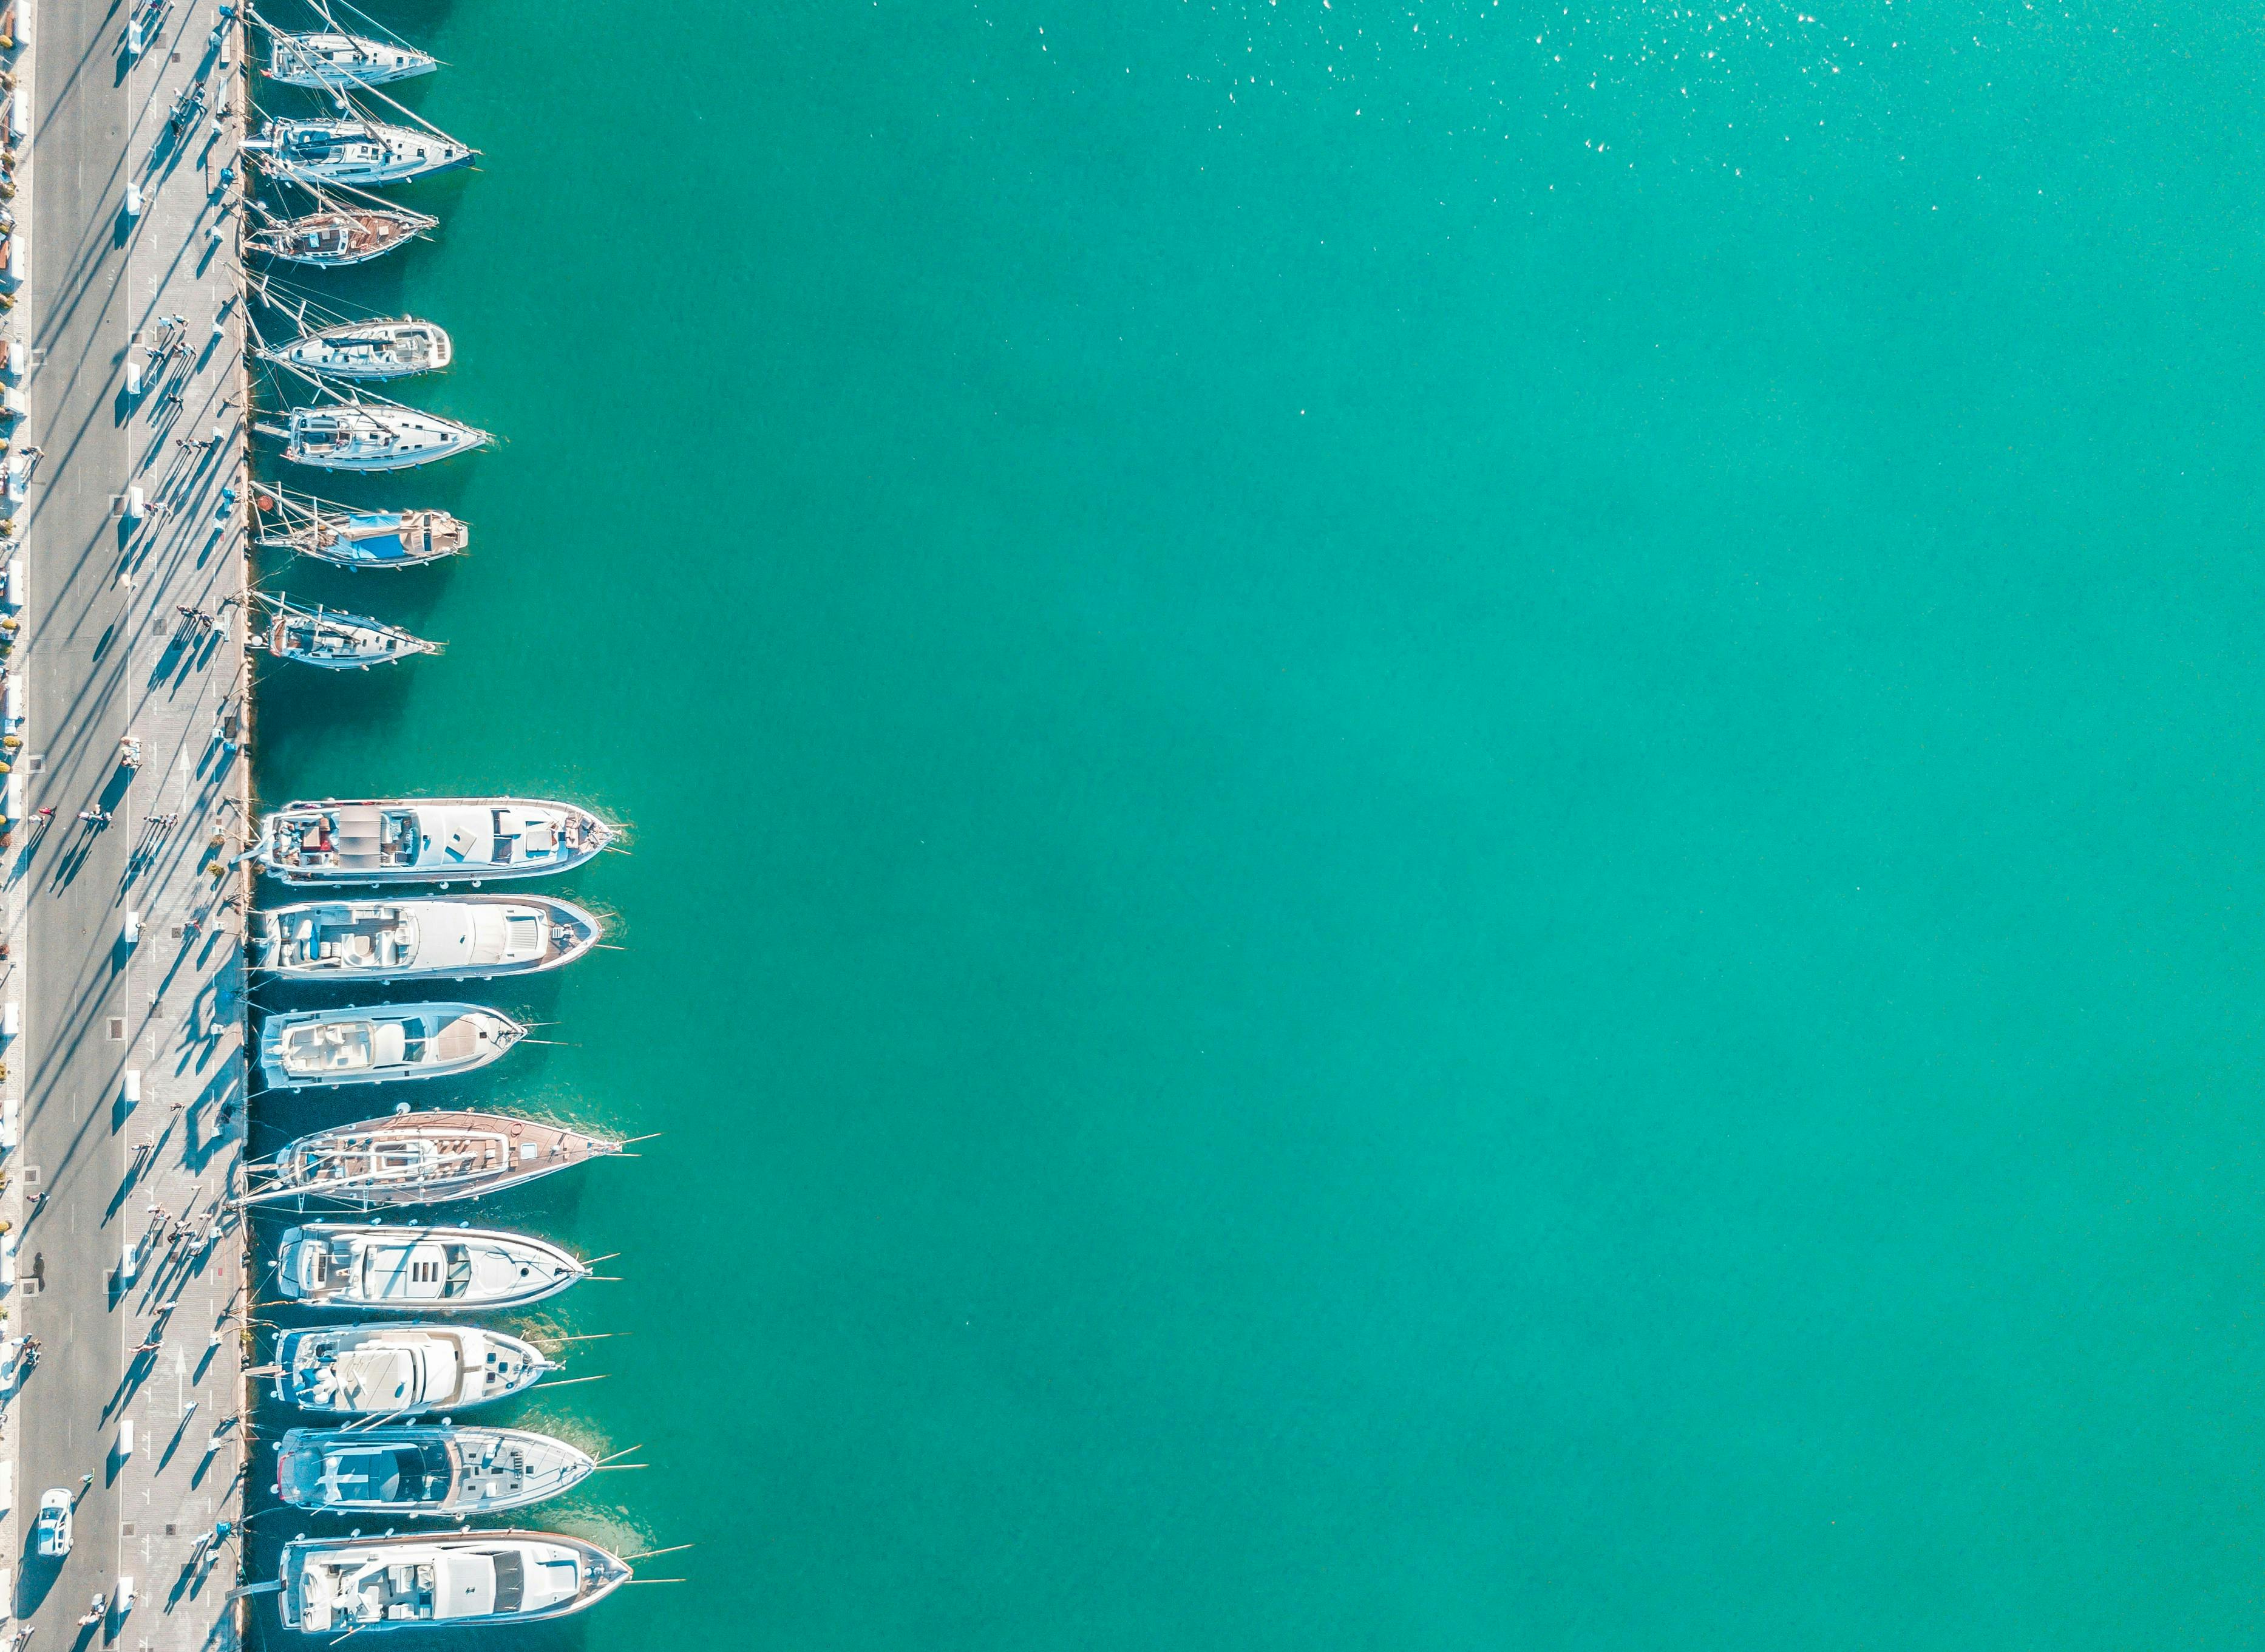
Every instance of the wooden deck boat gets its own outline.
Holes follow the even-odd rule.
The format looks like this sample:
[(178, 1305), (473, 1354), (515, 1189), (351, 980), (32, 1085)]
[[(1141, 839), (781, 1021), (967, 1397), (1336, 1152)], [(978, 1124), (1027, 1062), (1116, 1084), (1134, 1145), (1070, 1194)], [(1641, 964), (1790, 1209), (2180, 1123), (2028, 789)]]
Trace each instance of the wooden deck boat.
[(247, 251), (288, 262), (319, 267), (345, 267), (368, 261), (404, 244), (438, 226), (437, 217), (390, 208), (334, 207), (265, 225), (248, 233), (244, 243)]
[(622, 1151), (622, 1143), (542, 1121), (479, 1110), (404, 1111), (304, 1136), (288, 1144), (266, 1166), (251, 1166), (254, 1184), (240, 1203), (268, 1204), (302, 1197), (360, 1206), (426, 1204), (482, 1197)]

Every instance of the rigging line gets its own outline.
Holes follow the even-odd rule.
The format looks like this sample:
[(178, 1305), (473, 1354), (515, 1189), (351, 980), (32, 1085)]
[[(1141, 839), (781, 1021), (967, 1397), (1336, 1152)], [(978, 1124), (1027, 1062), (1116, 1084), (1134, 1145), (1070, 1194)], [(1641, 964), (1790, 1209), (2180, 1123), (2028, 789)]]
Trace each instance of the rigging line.
[[(459, 142), (434, 124), (386, 94), (375, 85), (349, 73), (343, 76), (360, 92), (376, 98), (422, 129), (448, 143), (455, 144)], [(331, 87), (332, 96), (341, 110), (355, 119), (369, 121), (371, 117), (349, 100), (343, 90)], [(478, 152), (469, 145), (463, 145), (474, 154)]]
[(397, 206), (386, 198), (356, 186), (337, 181), (318, 184), (313, 180), (294, 174), (290, 181), (316, 198), (325, 209), (336, 210), (338, 200), (351, 196), (375, 208), (386, 211), (397, 216), (416, 221), (424, 228), (436, 227), (439, 221), (435, 217)]
[[(406, 49), (422, 52), (422, 48), (387, 28), (346, 0), (336, 0), (336, 4), (386, 38)], [(335, 29), (335, 20), (329, 17), (329, 0), (325, 0), (324, 10), (326, 21), (331, 21)], [(434, 58), (435, 66), (440, 65), (440, 60)]]
[(384, 320), (402, 319), (370, 312), (357, 314), (323, 303), (318, 296), (264, 273), (256, 283), (260, 300), (273, 309), (288, 309), (287, 300), (297, 302), (301, 331), (305, 331), (304, 317), (310, 312), (317, 317), (325, 326), (371, 324)]

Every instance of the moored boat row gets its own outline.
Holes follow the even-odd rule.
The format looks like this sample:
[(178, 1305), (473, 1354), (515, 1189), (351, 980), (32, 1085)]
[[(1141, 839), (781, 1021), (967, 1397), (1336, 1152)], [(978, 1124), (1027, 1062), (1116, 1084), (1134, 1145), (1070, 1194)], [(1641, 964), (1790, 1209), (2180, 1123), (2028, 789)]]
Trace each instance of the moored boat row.
[[(282, 1432), (272, 1490), (282, 1505), (310, 1516), (462, 1520), (551, 1500), (617, 1464), (544, 1431), (458, 1422), (453, 1414), (528, 1395), (558, 1372), (555, 1330), (477, 1323), (484, 1316), (521, 1314), (595, 1276), (593, 1262), (534, 1234), (439, 1221), (431, 1208), (501, 1196), (626, 1148), (616, 1137), (506, 1107), (404, 1107), (392, 1114), (303, 1131), (247, 1171), (237, 1209), (293, 1215), (272, 1242), (274, 1311), (346, 1322), (284, 1325), (274, 1344), (272, 1398), (317, 1423)], [(366, 193), (468, 167), (477, 155), (377, 91), (438, 66), (412, 44), (341, 32), (324, 10), (320, 31), (288, 33), (248, 13), (269, 34), (268, 79), (322, 95), (334, 108), (268, 118), (243, 148), (271, 183), (270, 200), (247, 200), (246, 249), (272, 265), (257, 295), (291, 320), (288, 334), (256, 348), (283, 397), (254, 428), (279, 441), (284, 463), (348, 474), (403, 471), (483, 448), (494, 439), (467, 422), (388, 400), (374, 388), (444, 371), (456, 343), (439, 323), (414, 316), (340, 315), (314, 295), (271, 288), (277, 270), (343, 270), (400, 250), (438, 229), (438, 219)], [(623, 841), (620, 826), (579, 804), (505, 795), (306, 800), (270, 811), (245, 857), (275, 882), (310, 893), (252, 915), (246, 960), (280, 992), (540, 976), (600, 947), (606, 924), (586, 906), (559, 897), (476, 892), (483, 883), (572, 872)], [(283, 1627), (308, 1636), (531, 1623), (579, 1612), (632, 1581), (630, 1561), (579, 1536), (516, 1530), (290, 1538), (273, 1580), (241, 1592), (274, 1592)], [(528, 1039), (529, 1022), (478, 1003), (435, 999), (273, 1010), (259, 1026), (259, 1069), (268, 1093), (314, 1097), (340, 1086), (470, 1077)], [(348, 571), (431, 566), (466, 550), (470, 530), (446, 510), (337, 505), (264, 483), (254, 489), (258, 544)], [(362, 614), (275, 597), (261, 639), (276, 659), (333, 670), (397, 662), (438, 651), (411, 631)], [(414, 1210), (411, 1219), (373, 1220), (371, 1212)]]

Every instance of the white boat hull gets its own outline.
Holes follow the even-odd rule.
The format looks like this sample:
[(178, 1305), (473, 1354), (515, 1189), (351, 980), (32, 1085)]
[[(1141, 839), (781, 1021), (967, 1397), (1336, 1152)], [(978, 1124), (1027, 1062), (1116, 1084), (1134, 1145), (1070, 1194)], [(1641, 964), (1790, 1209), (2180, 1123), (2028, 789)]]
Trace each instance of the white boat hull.
[(309, 1308), (355, 1311), (468, 1313), (524, 1306), (564, 1291), (589, 1271), (580, 1262), (556, 1246), (525, 1235), (471, 1228), (314, 1223), (286, 1230), (279, 1247), (276, 1281), (284, 1297)]
[(569, 901), (536, 896), (466, 895), (446, 899), (360, 902), (307, 902), (262, 912), (252, 941), (251, 966), (290, 979), (387, 982), (421, 979), (492, 979), (556, 969), (585, 955), (603, 933), (595, 915)]
[(338, 1639), (361, 1632), (531, 1623), (583, 1611), (630, 1579), (630, 1567), (594, 1545), (560, 1534), (513, 1531), (474, 1532), (450, 1538), (404, 1536), (295, 1539), (284, 1546), (280, 1572), (279, 1612), (286, 1629)]
[(321, 330), (279, 348), (261, 351), (262, 358), (318, 375), (358, 381), (382, 382), (443, 370), (452, 362), (452, 343), (446, 331), (435, 324), (411, 318), (343, 324)]
[(523, 1393), (558, 1366), (530, 1343), (492, 1329), (431, 1322), (360, 1323), (286, 1332), (277, 1344), (274, 1399), (317, 1415), (370, 1417), (475, 1408)]
[(479, 884), (487, 879), (550, 876), (584, 864), (616, 841), (619, 829), (586, 811), (564, 804), (506, 797), (333, 801), (291, 804), (268, 815), (252, 855), (269, 875), (299, 884)]
[(491, 440), (486, 433), (430, 414), (397, 407), (357, 407), (324, 409), (295, 408), (287, 426), (279, 433), (287, 439), (283, 456), (292, 462), (320, 469), (373, 473), (411, 469), (483, 447)]
[(371, 188), (413, 181), (470, 164), (477, 152), (448, 139), (415, 128), (359, 120), (273, 120), (256, 140), (246, 141), (244, 152), (290, 176), (312, 183)]
[(260, 1029), (260, 1069), (267, 1088), (294, 1090), (459, 1076), (499, 1059), (528, 1030), (510, 1017), (475, 1004), (423, 1003), (270, 1015)]
[(589, 1476), (596, 1466), (588, 1454), (560, 1439), (526, 1430), (442, 1425), (345, 1430), (289, 1429), (280, 1441), (273, 1493), (288, 1505), (317, 1513), (362, 1514), (447, 1518), (523, 1508), (560, 1495)]
[(275, 35), (266, 76), (280, 84), (318, 90), (350, 90), (357, 85), (384, 85), (433, 71), (438, 63), (426, 53), (339, 33)]
[(325, 610), (305, 610), (283, 607), (269, 627), (265, 640), (269, 651), (277, 658), (324, 669), (361, 669), (437, 651), (435, 644), (397, 628), (388, 626), (367, 617)]

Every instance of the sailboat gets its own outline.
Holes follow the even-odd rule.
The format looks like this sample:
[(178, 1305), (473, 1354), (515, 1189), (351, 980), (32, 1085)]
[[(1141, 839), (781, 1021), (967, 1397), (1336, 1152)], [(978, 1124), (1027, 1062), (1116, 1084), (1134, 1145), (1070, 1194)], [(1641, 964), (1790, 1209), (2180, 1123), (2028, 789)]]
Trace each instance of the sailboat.
[(486, 433), (435, 415), (390, 404), (353, 402), (339, 405), (292, 407), (287, 426), (258, 426), (261, 433), (285, 439), (284, 458), (315, 469), (376, 473), (413, 468), (486, 445), (493, 439)]
[(469, 526), (445, 511), (428, 509), (359, 511), (326, 506), (321, 501), (263, 487), (255, 491), (254, 502), (262, 514), (258, 542), (264, 548), (290, 550), (346, 568), (389, 569), (422, 565), (463, 551), (469, 543)]
[(441, 370), (449, 366), (454, 350), (448, 332), (435, 324), (411, 317), (345, 323), (320, 329), (277, 347), (262, 347), (257, 352), (263, 359), (320, 375), (350, 379), (384, 380)]
[(273, 33), (266, 76), (281, 84), (320, 90), (332, 90), (392, 83), (428, 73), (439, 66), (433, 56), (406, 46), (377, 41), (343, 33)]
[(280, 598), (268, 598), (273, 615), (260, 642), (277, 658), (330, 669), (360, 668), (439, 651), (439, 644), (369, 618), (321, 608), (307, 608)]
[(248, 251), (288, 262), (319, 267), (344, 267), (365, 262), (402, 245), (437, 226), (437, 217), (391, 208), (333, 207), (291, 219), (273, 221), (247, 234), (244, 245)]
[(249, 1167), (259, 1183), (242, 1197), (244, 1204), (269, 1204), (309, 1198), (361, 1206), (428, 1204), (484, 1197), (623, 1150), (618, 1141), (537, 1120), (488, 1112), (435, 1110), (371, 1119), (301, 1137), (283, 1147), (269, 1164)]
[(243, 140), (243, 151), (290, 178), (312, 183), (368, 188), (416, 180), (470, 164), (477, 151), (440, 134), (410, 127), (385, 124), (355, 115), (338, 118), (271, 119), (258, 136)]

